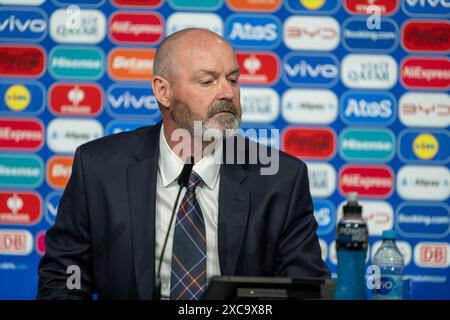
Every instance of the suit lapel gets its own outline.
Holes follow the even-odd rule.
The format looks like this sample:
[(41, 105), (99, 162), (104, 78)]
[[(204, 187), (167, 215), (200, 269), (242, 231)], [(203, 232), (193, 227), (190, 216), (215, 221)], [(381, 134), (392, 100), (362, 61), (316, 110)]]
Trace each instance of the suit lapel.
[(150, 132), (146, 131), (147, 136), (143, 136), (141, 141), (134, 153), (137, 162), (127, 167), (127, 181), (128, 197), (131, 219), (131, 232), (134, 258), (135, 274), (139, 296), (142, 299), (151, 299), (153, 294), (155, 267), (155, 219), (156, 209), (155, 205), (157, 177), (159, 153), (159, 134), (161, 125), (156, 125)]

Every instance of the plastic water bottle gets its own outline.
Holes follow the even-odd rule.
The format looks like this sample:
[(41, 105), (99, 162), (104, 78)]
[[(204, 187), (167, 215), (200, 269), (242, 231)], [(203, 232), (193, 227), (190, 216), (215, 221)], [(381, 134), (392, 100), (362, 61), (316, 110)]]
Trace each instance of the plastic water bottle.
[(368, 230), (367, 225), (362, 218), (362, 207), (357, 203), (357, 193), (349, 193), (347, 202), (343, 208), (343, 216), (337, 226), (336, 242), (337, 262), (337, 280), (334, 298), (338, 300), (365, 300), (367, 297), (366, 291), (365, 270), (365, 263), (367, 254), (368, 242)]
[(403, 299), (403, 279), (402, 275), (404, 266), (404, 259), (396, 244), (396, 231), (394, 230), (383, 231), (383, 241), (381, 247), (376, 252), (372, 260), (372, 264), (378, 266), (380, 269), (381, 277), (378, 288), (373, 289), (372, 294), (372, 299), (380, 300), (381, 299)]

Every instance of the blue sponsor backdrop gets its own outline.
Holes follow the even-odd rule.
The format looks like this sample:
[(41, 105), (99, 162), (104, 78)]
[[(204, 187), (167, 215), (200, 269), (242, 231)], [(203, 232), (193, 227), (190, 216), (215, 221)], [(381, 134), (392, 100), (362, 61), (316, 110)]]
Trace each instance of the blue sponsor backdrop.
[[(149, 83), (152, 57), (162, 34), (193, 26), (209, 28), (223, 35), (244, 56), (240, 59), (243, 88), (247, 88), (245, 109), (248, 113), (242, 129), (291, 129), (289, 137), (305, 147), (304, 156), (296, 154), (310, 165), (310, 179), (323, 256), (335, 276), (336, 258), (334, 245), (336, 218), (346, 195), (339, 190), (363, 190), (369, 201), (364, 214), (369, 223), (371, 249), (380, 239), (381, 230), (393, 226), (399, 234), (399, 245), (406, 259), (405, 275), (413, 278), (413, 299), (450, 299), (450, 215), (449, 210), (450, 178), (449, 165), (450, 83), (449, 2), (444, 0), (365, 1), (361, 0), (314, 1), (310, 0), (259, 1), (133, 0), (98, 1), (34, 0), (24, 1), (0, 0), (0, 299), (32, 299), (36, 296), (37, 266), (43, 249), (36, 236), (54, 223), (59, 200), (70, 172), (70, 164), (54, 149), (81, 144), (93, 134), (88, 127), (74, 129), (55, 124), (54, 137), (43, 135), (27, 123), (16, 122), (22, 119), (39, 118), (47, 128), (57, 117), (72, 120), (95, 118), (101, 123), (105, 136), (155, 123), (161, 119)], [(389, 166), (394, 173), (393, 179), (369, 174), (363, 176), (349, 175), (341, 181), (338, 174), (343, 166)], [(409, 177), (412, 183), (396, 183), (396, 173), (405, 166), (421, 166), (441, 169), (419, 177)], [(253, 139), (276, 146), (293, 145), (281, 140), (285, 135), (256, 130), (244, 133)], [(23, 192), (32, 190), (40, 193), (39, 220), (28, 221), (30, 206)], [(299, 117), (286, 119), (280, 111), (284, 100), (297, 106)], [(312, 91), (309, 100), (299, 95), (281, 99), (290, 88)], [(160, 14), (164, 23), (139, 19), (139, 12)], [(392, 186), (393, 193), (369, 183), (378, 177)], [(278, 96), (252, 93), (252, 88), (265, 88), (270, 85)], [(339, 138), (333, 147), (324, 137), (331, 126)], [(405, 57), (430, 59), (424, 64), (404, 64)], [(295, 129), (309, 126), (318, 129), (311, 133), (295, 133)], [(28, 143), (44, 140), (44, 146), (36, 152)], [(262, 123), (260, 119), (272, 118), (273, 109), (279, 113), (273, 122)], [(330, 125), (327, 119), (335, 119), (327, 113), (337, 109), (339, 116)], [(278, 59), (269, 60), (258, 53), (274, 53)], [(331, 91), (337, 96), (316, 94), (318, 89)], [(373, 2), (377, 7), (368, 10), (382, 15), (368, 15), (367, 6)], [(103, 97), (99, 114), (95, 106), (99, 95)], [(350, 53), (352, 60), (344, 66), (340, 62)], [(130, 14), (127, 19), (118, 20), (116, 13)], [(129, 50), (116, 55), (110, 53), (115, 48)], [(338, 150), (329, 160), (326, 150)], [(426, 195), (436, 193), (444, 201), (436, 202), (436, 197)], [(302, 24), (302, 17), (314, 18)], [(274, 73), (280, 75), (271, 86)], [(410, 28), (404, 28), (406, 23), (416, 23)], [(142, 56), (135, 49), (146, 49)], [(263, 101), (266, 108), (255, 107)], [(331, 169), (320, 164), (331, 163)], [(381, 194), (391, 194), (386, 200)], [(404, 188), (400, 194), (395, 188)], [(59, 9), (66, 13), (54, 13)]]

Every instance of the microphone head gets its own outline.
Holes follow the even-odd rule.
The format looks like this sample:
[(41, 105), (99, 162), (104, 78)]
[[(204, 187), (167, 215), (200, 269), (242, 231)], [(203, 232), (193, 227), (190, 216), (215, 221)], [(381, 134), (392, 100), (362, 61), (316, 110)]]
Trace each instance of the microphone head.
[(182, 171), (179, 176), (178, 180), (178, 184), (182, 187), (186, 187), (189, 181), (190, 175), (192, 171), (194, 164), (194, 158), (192, 157), (188, 157), (183, 167)]

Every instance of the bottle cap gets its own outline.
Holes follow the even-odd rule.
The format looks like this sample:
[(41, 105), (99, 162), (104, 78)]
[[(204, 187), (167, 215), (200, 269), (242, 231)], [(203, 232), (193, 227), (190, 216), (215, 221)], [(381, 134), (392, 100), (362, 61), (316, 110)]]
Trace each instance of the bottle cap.
[(343, 213), (346, 214), (362, 214), (362, 207), (358, 204), (357, 199), (357, 194), (356, 192), (352, 192), (348, 194), (348, 198), (347, 202), (344, 206), (343, 209)]
[(394, 230), (385, 230), (382, 235), (383, 239), (394, 240), (396, 239), (397, 235), (396, 236), (396, 231)]

